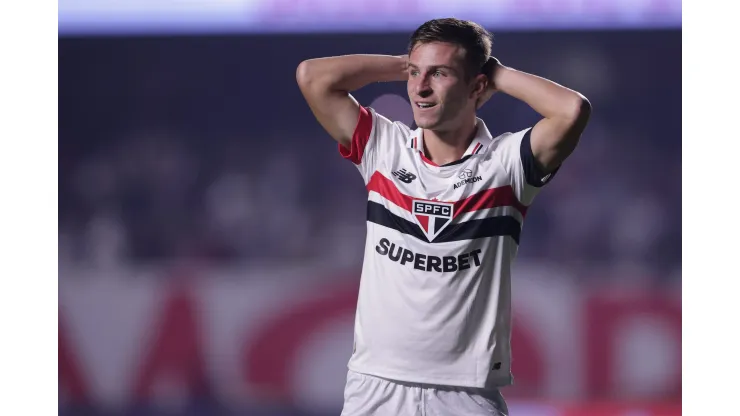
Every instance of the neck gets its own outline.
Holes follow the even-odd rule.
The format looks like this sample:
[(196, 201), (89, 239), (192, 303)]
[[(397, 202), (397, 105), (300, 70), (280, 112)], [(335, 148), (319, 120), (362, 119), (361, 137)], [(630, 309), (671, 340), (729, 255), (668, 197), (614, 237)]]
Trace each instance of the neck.
[(466, 121), (456, 128), (447, 130), (435, 130), (423, 129), (423, 136), (424, 152), (428, 159), (440, 166), (446, 164), (460, 160), (475, 136), (477, 128), (475, 114), (472, 119)]

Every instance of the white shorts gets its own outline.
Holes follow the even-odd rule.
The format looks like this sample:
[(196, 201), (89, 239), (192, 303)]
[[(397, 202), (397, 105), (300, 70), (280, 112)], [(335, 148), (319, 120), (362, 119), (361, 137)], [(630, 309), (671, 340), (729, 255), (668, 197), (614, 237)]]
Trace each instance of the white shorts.
[(341, 416), (485, 416), (508, 416), (508, 409), (502, 395), (498, 389), (489, 390), (402, 382), (377, 377), (359, 373), (349, 370), (344, 395), (344, 403)]

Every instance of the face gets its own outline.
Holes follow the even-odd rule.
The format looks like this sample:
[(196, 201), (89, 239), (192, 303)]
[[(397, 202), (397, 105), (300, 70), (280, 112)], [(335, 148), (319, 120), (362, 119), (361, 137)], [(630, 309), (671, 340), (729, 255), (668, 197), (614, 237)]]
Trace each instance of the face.
[(443, 131), (455, 129), (468, 119), (475, 113), (475, 103), (485, 87), (478, 77), (466, 81), (465, 70), (465, 50), (460, 46), (447, 43), (436, 42), (432, 43), (419, 44), (413, 48), (409, 56), (409, 76), (407, 88), (417, 126), (426, 129)]

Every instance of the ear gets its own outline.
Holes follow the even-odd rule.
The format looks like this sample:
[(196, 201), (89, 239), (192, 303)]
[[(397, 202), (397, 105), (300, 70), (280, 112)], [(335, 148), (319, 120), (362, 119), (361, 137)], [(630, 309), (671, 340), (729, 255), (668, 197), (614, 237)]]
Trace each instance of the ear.
[[(496, 90), (492, 85), (490, 80), (487, 75), (479, 74), (474, 81), (472, 95), (476, 101), (476, 110), (481, 108), (496, 92)], [(480, 88), (484, 88), (481, 93)]]
[(484, 74), (477, 74), (471, 82), (471, 98), (478, 99), (486, 94), (489, 85), (489, 81), (488, 77)]

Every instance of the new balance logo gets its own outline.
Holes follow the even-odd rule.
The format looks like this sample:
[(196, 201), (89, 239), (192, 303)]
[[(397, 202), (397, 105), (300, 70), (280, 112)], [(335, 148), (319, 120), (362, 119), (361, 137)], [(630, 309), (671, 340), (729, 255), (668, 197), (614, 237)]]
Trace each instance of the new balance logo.
[(407, 184), (411, 183), (411, 182), (417, 178), (417, 176), (412, 173), (407, 172), (405, 169), (403, 169), (391, 173), (401, 181)]

